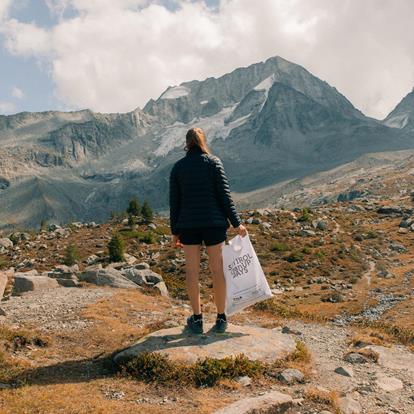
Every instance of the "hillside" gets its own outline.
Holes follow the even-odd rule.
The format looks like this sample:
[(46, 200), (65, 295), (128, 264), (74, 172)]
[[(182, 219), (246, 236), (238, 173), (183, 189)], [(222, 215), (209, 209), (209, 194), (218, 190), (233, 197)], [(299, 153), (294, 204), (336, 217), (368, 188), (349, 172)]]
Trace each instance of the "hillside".
[[(161, 215), (148, 224), (138, 217), (135, 225), (117, 217), (106, 223), (74, 223), (62, 228), (53, 225), (39, 232), (2, 233), (0, 261), (7, 283), (1, 307), (5, 315), (0, 317), (0, 339), (2, 366), (0, 370), (0, 410), (6, 414), (14, 412), (73, 413), (89, 412), (212, 413), (238, 400), (266, 395), (271, 391), (280, 392), (292, 399), (291, 407), (280, 411), (292, 414), (313, 412), (386, 414), (390, 412), (411, 413), (414, 390), (414, 320), (412, 312), (414, 285), (414, 210), (412, 164), (407, 157), (405, 168), (386, 170), (387, 180), (383, 180), (381, 164), (378, 170), (378, 181), (366, 180), (364, 194), (343, 195), (342, 200), (307, 208), (244, 210), (242, 216), (275, 297), (230, 318), (236, 329), (264, 327), (299, 342), (297, 351), (280, 362), (257, 369), (245, 362), (244, 368), (236, 364), (237, 372), (215, 377), (211, 367), (204, 362), (205, 379), (216, 378), (208, 387), (191, 383), (189, 378), (176, 377), (173, 382), (159, 372), (175, 370), (172, 361), (151, 362), (141, 361), (131, 378), (115, 370), (112, 360), (113, 353), (160, 329), (181, 327), (190, 311), (185, 291), (185, 273), (183, 251), (171, 248), (168, 223)], [(202, 252), (201, 285), (203, 309), (208, 321), (215, 317), (206, 253)], [(108, 264), (107, 244), (115, 232), (126, 241), (126, 262)], [(77, 264), (72, 267), (61, 266), (69, 244), (78, 246)], [(298, 369), (305, 378), (287, 370)]]

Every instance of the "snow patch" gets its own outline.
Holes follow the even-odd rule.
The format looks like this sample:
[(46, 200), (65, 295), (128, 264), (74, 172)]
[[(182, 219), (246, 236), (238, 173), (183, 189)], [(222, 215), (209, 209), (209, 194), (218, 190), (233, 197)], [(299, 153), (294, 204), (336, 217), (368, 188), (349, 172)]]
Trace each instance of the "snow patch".
[(267, 94), (275, 80), (275, 74), (272, 74), (272, 75), (262, 81), (257, 85), (254, 88), (254, 90), (259, 91), (265, 91)]
[(399, 114), (401, 115), (396, 115), (385, 121), (384, 124), (392, 128), (396, 128), (400, 129), (404, 128), (407, 124), (409, 119), (409, 115), (407, 114)]
[(174, 149), (180, 147), (184, 148), (185, 142), (185, 135), (188, 129), (195, 127), (200, 127), (205, 131), (208, 144), (217, 138), (225, 139), (230, 135), (231, 130), (245, 123), (250, 114), (242, 117), (232, 122), (225, 125), (224, 121), (232, 112), (238, 104), (224, 108), (215, 115), (203, 118), (196, 118), (186, 124), (178, 122), (176, 122), (172, 125), (167, 127), (160, 137), (160, 143), (158, 147), (155, 151), (155, 156), (165, 156)]
[(201, 103), (199, 104), (204, 105), (208, 103), (208, 100), (204, 100), (199, 102)]
[(160, 96), (160, 99), (177, 99), (177, 98), (189, 95), (190, 91), (189, 89), (183, 86), (176, 86), (168, 89)]

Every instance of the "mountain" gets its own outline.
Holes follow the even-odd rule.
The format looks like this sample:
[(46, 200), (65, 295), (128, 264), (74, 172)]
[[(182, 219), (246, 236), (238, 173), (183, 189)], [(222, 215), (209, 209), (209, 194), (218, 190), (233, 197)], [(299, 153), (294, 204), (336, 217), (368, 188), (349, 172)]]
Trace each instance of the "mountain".
[[(366, 153), (413, 148), (412, 124), (412, 93), (407, 96), (383, 122), (365, 116), (333, 87), (313, 75), (304, 68), (279, 57), (271, 57), (265, 61), (235, 70), (218, 78), (208, 78), (202, 81), (195, 80), (170, 87), (155, 100), (151, 99), (144, 107), (124, 114), (101, 114), (90, 111), (26, 113), (0, 117), (0, 227), (38, 226), (42, 219), (66, 222), (72, 220), (105, 220), (110, 212), (124, 209), (128, 199), (134, 196), (148, 200), (160, 212), (168, 209), (168, 178), (172, 163), (184, 155), (183, 149), (186, 130), (195, 125), (204, 129), (213, 152), (222, 159), (231, 181), (232, 189), (240, 194), (252, 192), (288, 180), (294, 180), (347, 163)], [(405, 121), (399, 123), (394, 120), (404, 117)]]
[(414, 130), (414, 87), (413, 90), (402, 99), (402, 100), (390, 114), (385, 118), (384, 123), (386, 125), (394, 128)]

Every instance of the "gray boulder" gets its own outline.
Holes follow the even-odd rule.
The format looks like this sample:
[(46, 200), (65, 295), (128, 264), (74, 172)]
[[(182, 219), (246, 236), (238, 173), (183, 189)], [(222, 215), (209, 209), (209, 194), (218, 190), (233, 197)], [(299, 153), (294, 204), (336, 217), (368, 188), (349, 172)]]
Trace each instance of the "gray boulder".
[(84, 281), (101, 286), (110, 286), (116, 288), (137, 288), (137, 284), (136, 284), (128, 279), (119, 271), (115, 269), (111, 268), (106, 268), (104, 269), (100, 266), (94, 266), (84, 269), (86, 270), (79, 275), (79, 280)]
[(147, 285), (155, 285), (163, 281), (163, 277), (149, 269), (138, 269), (135, 267), (131, 267), (122, 269), (122, 274), (128, 279), (132, 281), (140, 286)]
[(214, 414), (233, 414), (276, 413), (285, 413), (293, 404), (293, 400), (291, 396), (276, 391), (272, 391), (263, 395), (242, 399), (226, 407), (215, 412)]
[(289, 385), (297, 383), (303, 383), (304, 381), (304, 375), (300, 370), (296, 369), (285, 369), (278, 375), (278, 379), (282, 382)]
[(25, 292), (39, 290), (54, 288), (59, 286), (58, 282), (54, 279), (47, 277), (49, 276), (29, 275), (25, 275), (20, 273), (14, 276), (14, 284), (13, 288), (12, 295), (15, 296), (19, 295)]
[(162, 281), (154, 285), (154, 288), (158, 290), (161, 296), (165, 297), (169, 297), (169, 293), (166, 285), (165, 282)]
[(8, 249), (13, 247), (13, 242), (8, 238), (0, 238), (0, 247), (2, 247), (6, 249)]

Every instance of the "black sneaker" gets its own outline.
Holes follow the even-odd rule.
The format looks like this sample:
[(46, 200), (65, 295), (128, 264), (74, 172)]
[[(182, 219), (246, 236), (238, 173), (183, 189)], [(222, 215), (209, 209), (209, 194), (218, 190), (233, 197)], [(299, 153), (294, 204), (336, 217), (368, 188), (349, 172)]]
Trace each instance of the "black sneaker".
[(214, 327), (214, 331), (218, 333), (223, 333), (226, 331), (228, 324), (227, 320), (220, 317), (219, 316), (216, 320), (215, 326)]
[(202, 318), (196, 319), (195, 320), (194, 315), (191, 315), (191, 316), (187, 318), (187, 326), (192, 333), (197, 334), (202, 334), (203, 332), (203, 322)]

